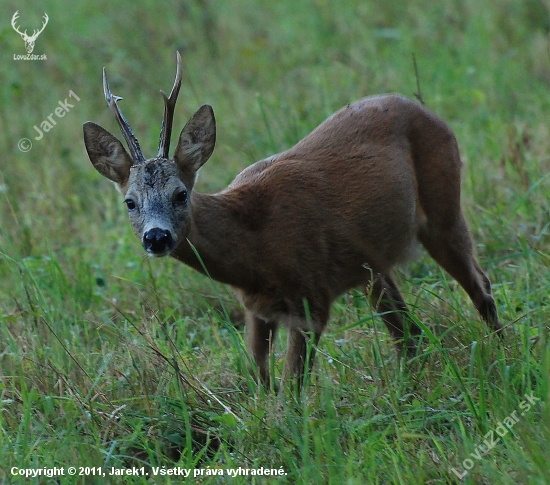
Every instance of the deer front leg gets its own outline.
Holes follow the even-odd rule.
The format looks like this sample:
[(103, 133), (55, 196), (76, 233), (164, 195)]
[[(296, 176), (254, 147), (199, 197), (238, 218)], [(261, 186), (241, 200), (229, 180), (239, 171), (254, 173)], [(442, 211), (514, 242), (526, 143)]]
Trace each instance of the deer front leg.
[[(321, 332), (306, 332), (298, 328), (289, 328), (287, 340), (287, 353), (284, 366), (282, 380), (282, 388), (285, 388), (288, 382), (296, 386), (295, 390), (299, 393), (303, 384), (306, 370), (306, 364), (307, 362), (308, 372), (311, 371), (315, 355), (317, 345), (321, 336)], [(308, 354), (308, 344), (312, 338), (310, 353)]]
[(273, 344), (278, 325), (275, 321), (267, 321), (256, 316), (249, 310), (245, 310), (245, 321), (247, 332), (247, 336), (248, 348), (252, 355), (257, 366), (257, 371), (262, 382), (269, 388), (270, 383), (269, 362), (268, 358), (273, 348)]

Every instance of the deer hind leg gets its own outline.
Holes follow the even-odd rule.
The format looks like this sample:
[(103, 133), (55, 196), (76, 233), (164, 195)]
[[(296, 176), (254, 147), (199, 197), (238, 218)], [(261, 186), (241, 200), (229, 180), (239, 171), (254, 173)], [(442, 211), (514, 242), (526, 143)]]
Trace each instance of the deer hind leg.
[(261, 381), (268, 387), (270, 383), (269, 362), (268, 357), (272, 350), (275, 337), (278, 325), (277, 322), (264, 320), (256, 316), (251, 311), (245, 310), (245, 320), (247, 331), (247, 337), (249, 350), (254, 358)]
[(429, 222), (419, 233), (419, 239), (435, 261), (453, 277), (465, 290), (483, 319), (493, 330), (498, 331), (502, 329), (498, 316), (496, 305), (491, 292), (491, 284), (488, 278), (481, 268), (475, 256), (471, 237), (466, 223), (461, 213), (452, 226), (437, 227)]
[(377, 274), (371, 284), (367, 289), (366, 293), (376, 311), (381, 312), (381, 317), (395, 342), (399, 355), (405, 350), (409, 357), (414, 356), (417, 346), (417, 341), (416, 337), (421, 334), (421, 330), (417, 324), (408, 318), (408, 308), (391, 274)]

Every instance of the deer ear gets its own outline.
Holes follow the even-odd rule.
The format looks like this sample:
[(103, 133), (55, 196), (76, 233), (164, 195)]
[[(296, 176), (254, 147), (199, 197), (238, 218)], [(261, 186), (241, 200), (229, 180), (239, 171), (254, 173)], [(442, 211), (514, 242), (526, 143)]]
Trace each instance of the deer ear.
[(110, 180), (120, 185), (124, 184), (128, 180), (131, 167), (133, 163), (131, 158), (128, 154), (119, 140), (107, 131), (98, 125), (92, 122), (87, 122), (83, 125), (84, 141), (87, 152), (91, 162), (98, 172)]
[(179, 169), (183, 181), (189, 190), (191, 190), (196, 178), (196, 173), (201, 166), (209, 159), (214, 149), (216, 138), (216, 126), (213, 109), (208, 105), (202, 105), (187, 123), (181, 132), (177, 146), (174, 155), (174, 160)]

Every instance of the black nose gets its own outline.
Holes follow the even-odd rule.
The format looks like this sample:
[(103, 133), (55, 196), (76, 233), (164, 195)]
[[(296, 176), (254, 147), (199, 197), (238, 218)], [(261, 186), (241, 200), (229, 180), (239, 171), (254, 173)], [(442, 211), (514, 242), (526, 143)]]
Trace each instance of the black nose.
[(143, 239), (143, 247), (148, 253), (159, 254), (165, 253), (169, 251), (173, 248), (173, 239), (170, 232), (167, 230), (158, 228), (154, 228), (149, 230), (144, 234)]

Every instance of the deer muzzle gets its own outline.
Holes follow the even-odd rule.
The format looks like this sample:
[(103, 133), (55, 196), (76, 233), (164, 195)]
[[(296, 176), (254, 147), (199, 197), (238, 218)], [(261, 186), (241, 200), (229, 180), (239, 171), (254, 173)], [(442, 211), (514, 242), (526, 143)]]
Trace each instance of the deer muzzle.
[(165, 229), (157, 228), (152, 228), (145, 232), (142, 240), (142, 244), (147, 254), (157, 257), (165, 256), (171, 252), (174, 247), (174, 239), (172, 236), (171, 232)]

